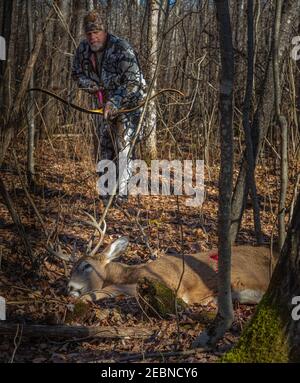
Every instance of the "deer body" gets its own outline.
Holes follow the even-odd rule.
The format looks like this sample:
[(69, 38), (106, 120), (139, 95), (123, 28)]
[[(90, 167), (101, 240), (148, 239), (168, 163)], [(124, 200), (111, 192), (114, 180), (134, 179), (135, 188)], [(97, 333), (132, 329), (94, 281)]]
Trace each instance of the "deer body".
[[(216, 269), (217, 261), (215, 256), (217, 252), (213, 251), (184, 256), (184, 266), (182, 256), (177, 254), (165, 255), (154, 261), (141, 265), (126, 265), (119, 262), (111, 262), (122, 252), (126, 249), (128, 242), (127, 238), (120, 238), (112, 244), (98, 256), (81, 258), (74, 266), (68, 288), (70, 295), (81, 296), (87, 300), (95, 300), (122, 295), (135, 295), (137, 281), (142, 277), (148, 277), (158, 280), (173, 290), (177, 289), (184, 267), (184, 272), (177, 295), (189, 304), (201, 303), (212, 298), (217, 295), (217, 274)], [(270, 276), (270, 253), (268, 249), (263, 247), (243, 246), (233, 246), (232, 251), (232, 287), (233, 297), (242, 303), (258, 303), (269, 284)]]

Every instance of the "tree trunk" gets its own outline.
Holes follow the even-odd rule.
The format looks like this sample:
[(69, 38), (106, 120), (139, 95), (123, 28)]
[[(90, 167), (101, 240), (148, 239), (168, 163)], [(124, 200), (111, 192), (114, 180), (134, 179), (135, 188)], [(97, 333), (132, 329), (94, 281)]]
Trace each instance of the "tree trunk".
[(300, 362), (300, 269), (300, 193), (299, 193), (294, 213), (280, 257), (275, 269), (268, 289), (259, 305), (255, 314), (249, 325), (245, 329), (237, 345), (223, 357), (223, 361), (229, 362)]
[(287, 122), (285, 118), (281, 113), (281, 87), (279, 61), (278, 54), (279, 56), (279, 35), (281, 19), (282, 0), (276, 0), (276, 10), (274, 26), (273, 68), (274, 82), (275, 110), (277, 123), (280, 129), (281, 137), (281, 169), (280, 190), (280, 194), (278, 210), (278, 223), (279, 245), (279, 249), (281, 249), (283, 245), (286, 233), (285, 228), (285, 206), (287, 189), (288, 175), (287, 150), (287, 141), (288, 137), (287, 130)]
[[(156, 68), (158, 60), (158, 43), (157, 39), (158, 35), (159, 19), (159, 4), (154, 0), (149, 1), (149, 26), (148, 31), (149, 61), (148, 59), (149, 67), (149, 82), (154, 78), (151, 94), (152, 97), (156, 92), (157, 87), (157, 83)], [(154, 101), (151, 101), (149, 104), (148, 114), (146, 123), (145, 136), (146, 137), (143, 150), (143, 155), (146, 160), (151, 160), (157, 158), (157, 140), (156, 131), (157, 119), (156, 106)]]
[(253, 155), (253, 145), (250, 127), (250, 115), (252, 103), (254, 72), (254, 47), (253, 24), (253, 0), (248, 0), (247, 9), (247, 20), (248, 32), (247, 47), (248, 55), (247, 59), (248, 63), (247, 68), (247, 82), (243, 110), (243, 124), (245, 135), (247, 166), (247, 181), (250, 187), (250, 191), (252, 199), (253, 207), (254, 223), (257, 242), (261, 244), (261, 234), (260, 211), (257, 196), (255, 177), (254, 171), (255, 167)]
[(215, 321), (211, 328), (201, 334), (194, 342), (194, 346), (204, 346), (208, 344), (215, 344), (231, 326), (234, 316), (232, 303), (231, 286), (231, 245), (229, 233), (230, 229), (232, 187), (233, 171), (233, 97), (234, 69), (234, 59), (232, 41), (232, 34), (228, 1), (219, 0), (215, 0), (219, 30), (219, 35), (221, 55), (220, 103), (220, 135), (221, 157), (221, 166), (219, 182), (219, 210), (218, 233), (219, 238), (218, 281), (218, 313)]
[[(271, 64), (271, 52), (267, 61), (265, 75), (259, 93), (258, 106), (253, 119), (252, 128), (252, 134), (254, 157), (254, 162), (256, 165), (261, 148), (264, 139), (273, 116), (274, 96), (273, 68)], [(239, 229), (249, 188), (246, 180), (247, 176), (246, 165), (246, 156), (244, 156), (234, 191), (232, 201), (232, 220), (230, 237), (232, 242), (235, 242)], [(293, 33), (293, 22), (297, 19), (300, 2), (299, 0), (287, 0), (283, 2), (282, 11), (282, 19), (280, 31), (279, 48), (280, 46), (278, 58), (280, 71), (281, 74), (284, 60), (289, 55), (285, 53), (290, 46), (291, 36)]]
[(81, 39), (83, 35), (83, 19), (86, 12), (85, 9), (85, 0), (74, 0), (72, 6), (73, 23), (73, 28), (72, 33), (75, 39), (77, 44), (78, 44)]
[(86, 4), (87, 8), (87, 12), (88, 10), (89, 12), (94, 10), (94, 1), (92, 0), (87, 0), (87, 6)]
[[(34, 146), (35, 132), (34, 109), (34, 98), (32, 92), (29, 96), (29, 102), (27, 115), (28, 127), (28, 136), (27, 159), (27, 176), (29, 185), (32, 185), (34, 182), (35, 171), (34, 152)], [(32, 0), (27, 0), (27, 11), (28, 33), (29, 53), (31, 53), (33, 49), (33, 31), (32, 8)], [(32, 71), (30, 78), (29, 85), (30, 88), (34, 88), (34, 75)]]

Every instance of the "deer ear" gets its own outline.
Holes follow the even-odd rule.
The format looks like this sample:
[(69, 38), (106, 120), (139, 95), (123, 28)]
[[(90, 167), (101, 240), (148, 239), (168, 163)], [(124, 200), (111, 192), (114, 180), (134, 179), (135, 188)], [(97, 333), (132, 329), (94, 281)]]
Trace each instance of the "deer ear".
[(129, 243), (129, 241), (127, 237), (122, 237), (116, 240), (108, 246), (105, 249), (99, 256), (99, 259), (103, 260), (106, 264), (110, 262), (116, 258), (122, 253), (125, 251)]

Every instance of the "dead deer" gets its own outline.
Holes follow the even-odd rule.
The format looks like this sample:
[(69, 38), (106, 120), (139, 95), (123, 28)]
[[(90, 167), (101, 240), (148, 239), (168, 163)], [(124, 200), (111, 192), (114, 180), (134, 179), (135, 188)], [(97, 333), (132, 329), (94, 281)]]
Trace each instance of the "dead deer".
[[(95, 248), (76, 262), (73, 267), (68, 285), (68, 293), (73, 296), (80, 297), (85, 300), (96, 301), (105, 298), (123, 295), (135, 296), (136, 292), (136, 284), (140, 277), (148, 277), (158, 280), (170, 288), (176, 290), (182, 274), (183, 266), (183, 257), (178, 254), (168, 254), (148, 263), (139, 265), (128, 265), (118, 262), (112, 262), (127, 249), (129, 241), (125, 236), (116, 240), (100, 253), (98, 251), (104, 237), (106, 226), (102, 230), (91, 215), (91, 223), (100, 233), (100, 239)], [(267, 288), (271, 276), (270, 267), (271, 258), (270, 252), (266, 247), (244, 246), (232, 246), (232, 287), (233, 299), (246, 304), (255, 304), (259, 302)], [(184, 255), (184, 272), (177, 295), (188, 304), (201, 303), (213, 299), (217, 294), (217, 251), (207, 251), (191, 255)]]

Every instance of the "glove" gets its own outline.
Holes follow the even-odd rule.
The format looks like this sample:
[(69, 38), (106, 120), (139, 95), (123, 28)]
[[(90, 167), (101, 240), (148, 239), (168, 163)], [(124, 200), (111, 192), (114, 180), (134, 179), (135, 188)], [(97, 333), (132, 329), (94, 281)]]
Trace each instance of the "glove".
[(113, 103), (109, 101), (108, 101), (105, 106), (104, 113), (104, 119), (109, 120), (113, 119), (114, 118), (117, 111), (117, 109)]
[(95, 84), (88, 88), (88, 92), (93, 95), (96, 95), (99, 90), (100, 90), (99, 86), (98, 86)]

